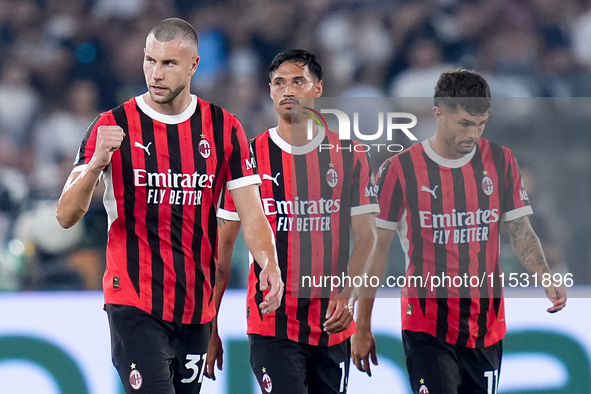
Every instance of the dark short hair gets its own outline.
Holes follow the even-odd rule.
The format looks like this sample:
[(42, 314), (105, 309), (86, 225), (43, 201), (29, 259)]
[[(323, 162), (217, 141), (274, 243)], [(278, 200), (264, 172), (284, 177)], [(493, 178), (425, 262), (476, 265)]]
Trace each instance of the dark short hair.
[(161, 42), (168, 42), (179, 37), (198, 47), (198, 38), (197, 34), (191, 25), (187, 22), (178, 18), (170, 18), (163, 20), (148, 33), (153, 34), (156, 39)]
[(299, 49), (293, 49), (295, 50), (283, 51), (276, 55), (271, 64), (269, 70), (269, 77), (285, 62), (300, 63), (304, 66), (308, 66), (310, 73), (316, 77), (319, 81), (322, 80), (322, 66), (317, 62), (315, 53)]
[(482, 115), (489, 111), (491, 106), (491, 97), (489, 85), (485, 79), (479, 74), (472, 71), (461, 69), (442, 72), (435, 88), (434, 101), (434, 105), (438, 107), (444, 106), (449, 109), (455, 111), (460, 108), (472, 115)]

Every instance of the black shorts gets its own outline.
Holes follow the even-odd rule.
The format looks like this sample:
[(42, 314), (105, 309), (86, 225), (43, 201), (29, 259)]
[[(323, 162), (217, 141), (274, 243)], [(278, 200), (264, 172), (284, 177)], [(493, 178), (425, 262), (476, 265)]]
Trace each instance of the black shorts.
[(252, 368), (263, 394), (321, 394), (346, 393), (348, 378), (351, 346), (349, 338), (339, 344), (327, 347), (302, 344), (290, 340), (258, 335), (249, 335), (250, 349), (250, 360)]
[(111, 348), (113, 364), (117, 369), (126, 393), (191, 394), (199, 394), (202, 382), (206, 357), (211, 331), (211, 323), (200, 325), (186, 325), (163, 321), (135, 307), (109, 304), (105, 307), (108, 317), (111, 336)]
[(402, 334), (407, 367), (409, 374), (412, 392), (423, 394), (429, 393), (444, 394), (497, 394), (497, 390), (502, 356), (502, 340), (486, 348), (469, 348), (444, 342), (427, 333), (408, 331), (404, 330)]

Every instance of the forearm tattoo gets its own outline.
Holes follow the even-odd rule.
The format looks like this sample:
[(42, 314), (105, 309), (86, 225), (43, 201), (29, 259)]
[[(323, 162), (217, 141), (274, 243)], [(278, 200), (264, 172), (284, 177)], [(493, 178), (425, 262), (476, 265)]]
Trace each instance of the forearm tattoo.
[(215, 281), (216, 285), (217, 285), (223, 282), (225, 279), (226, 272), (225, 269), (222, 264), (218, 263), (217, 266), (216, 278)]
[(509, 221), (505, 223), (509, 234), (514, 253), (525, 269), (529, 272), (549, 272), (549, 268), (538, 237), (530, 226), (529, 221), (526, 216), (517, 219)]

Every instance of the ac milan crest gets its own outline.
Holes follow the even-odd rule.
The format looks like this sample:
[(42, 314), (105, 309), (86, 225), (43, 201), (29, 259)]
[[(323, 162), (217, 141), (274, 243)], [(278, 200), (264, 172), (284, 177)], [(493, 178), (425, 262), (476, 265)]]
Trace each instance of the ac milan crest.
[(143, 383), (143, 378), (139, 371), (135, 369), (132, 369), (129, 376), (129, 382), (131, 386), (134, 390), (139, 390), (141, 387)]
[(206, 160), (211, 154), (211, 147), (208, 141), (206, 140), (201, 140), (199, 144), (199, 151), (203, 158), (204, 157)]
[(271, 379), (268, 374), (265, 373), (262, 378), (263, 387), (264, 389), (267, 393), (271, 393), (272, 389), (272, 383)]
[(485, 194), (489, 196), (493, 194), (494, 190), (494, 184), (491, 178), (487, 175), (485, 175), (482, 180), (482, 188)]
[(337, 171), (333, 168), (331, 168), (333, 167), (329, 168), (326, 174), (326, 180), (329, 186), (332, 188), (336, 187), (338, 183), (339, 179)]

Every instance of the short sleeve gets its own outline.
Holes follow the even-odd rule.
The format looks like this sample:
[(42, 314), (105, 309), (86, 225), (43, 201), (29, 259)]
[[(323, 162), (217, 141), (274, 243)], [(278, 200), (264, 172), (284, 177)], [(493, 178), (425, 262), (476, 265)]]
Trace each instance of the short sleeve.
[(222, 219), (234, 221), (239, 221), (240, 219), (238, 214), (236, 210), (234, 202), (228, 188), (226, 187), (221, 195), (219, 207), (217, 213), (217, 217)]
[(244, 129), (238, 119), (232, 116), (231, 143), (231, 151), (227, 168), (226, 179), (227, 188), (230, 190), (250, 185), (259, 185), (262, 183), (257, 171), (255, 159)]
[(376, 227), (385, 229), (396, 230), (399, 222), (402, 216), (403, 208), (403, 192), (401, 182), (399, 176), (400, 172), (399, 161), (395, 158), (384, 161), (378, 172), (377, 188), (380, 211), (376, 219)]
[(530, 204), (528, 195), (525, 189), (518, 164), (516, 159), (510, 150), (505, 148), (506, 166), (506, 181), (503, 199), (503, 220), (510, 221), (525, 216), (533, 214), (532, 208)]
[(351, 216), (369, 213), (379, 213), (380, 209), (377, 200), (377, 188), (375, 184), (375, 178), (371, 166), (369, 154), (365, 152), (359, 152), (355, 151), (354, 156), (354, 162), (352, 174), (351, 203)]
[(90, 161), (93, 155), (95, 150), (98, 126), (109, 125), (107, 113), (103, 113), (96, 117), (87, 129), (85, 136), (81, 143), (76, 157), (74, 161), (74, 171), (82, 171)]

